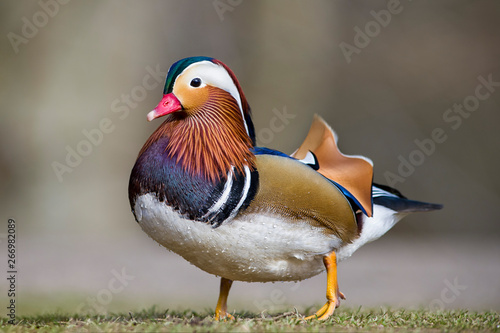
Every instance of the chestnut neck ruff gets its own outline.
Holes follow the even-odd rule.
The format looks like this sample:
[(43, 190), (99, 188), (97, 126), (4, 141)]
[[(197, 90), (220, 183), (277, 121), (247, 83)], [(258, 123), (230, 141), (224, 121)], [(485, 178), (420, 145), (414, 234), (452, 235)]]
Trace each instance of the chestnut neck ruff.
[(165, 149), (169, 158), (174, 159), (185, 171), (193, 176), (201, 176), (212, 182), (224, 180), (233, 165), (236, 173), (244, 173), (244, 165), (249, 166), (251, 170), (255, 170), (255, 157), (251, 151), (252, 142), (245, 129), (244, 120), (235, 99), (226, 91), (212, 87), (207, 87), (209, 94), (206, 103), (195, 109), (177, 112), (170, 115), (150, 137), (140, 151), (139, 156), (143, 153), (155, 142), (163, 137), (168, 137), (169, 141)]

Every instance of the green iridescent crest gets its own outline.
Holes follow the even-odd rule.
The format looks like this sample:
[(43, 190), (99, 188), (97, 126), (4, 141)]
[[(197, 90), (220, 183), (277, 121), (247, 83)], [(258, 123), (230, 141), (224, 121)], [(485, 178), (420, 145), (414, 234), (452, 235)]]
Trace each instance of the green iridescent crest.
[(202, 56), (198, 56), (194, 57), (190, 57), (182, 59), (174, 63), (170, 68), (167, 75), (165, 84), (163, 94), (168, 94), (172, 92), (175, 81), (178, 75), (182, 73), (188, 66), (194, 63), (202, 61), (209, 61), (213, 62), (213, 58)]

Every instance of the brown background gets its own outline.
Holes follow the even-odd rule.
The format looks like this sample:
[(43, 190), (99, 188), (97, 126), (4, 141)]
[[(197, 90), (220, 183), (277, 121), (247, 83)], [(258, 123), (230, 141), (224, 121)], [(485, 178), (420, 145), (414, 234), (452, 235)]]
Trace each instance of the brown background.
[[(74, 310), (79, 305), (93, 303), (88, 297), (100, 300), (101, 310), (134, 309), (158, 303), (159, 307), (204, 309), (215, 305), (219, 281), (156, 245), (141, 231), (130, 212), (127, 196), (128, 176), (140, 147), (160, 122), (147, 123), (146, 115), (161, 99), (163, 81), (124, 111), (114, 112), (125, 94), (138, 93), (149, 68), (159, 67), (165, 73), (173, 62), (186, 56), (203, 55), (218, 58), (234, 70), (251, 105), (258, 135), (262, 129), (270, 129), (275, 109), (296, 116), (269, 137), (260, 136), (260, 143), (291, 154), (305, 136), (314, 112), (323, 116), (339, 134), (341, 150), (349, 154), (363, 154), (375, 162), (375, 182), (387, 183), (386, 172), (398, 173), (400, 158), (408, 159), (418, 149), (414, 141), (428, 139), (435, 128), (442, 128), (447, 138), (396, 187), (411, 198), (445, 204), (444, 211), (409, 216), (379, 241), (366, 246), (340, 266), (340, 284), (348, 299), (344, 306), (374, 306), (445, 307), (500, 310), (500, 257), (498, 208), (500, 204), (499, 114), (500, 86), (455, 130), (442, 118), (447, 110), (475, 93), (479, 75), (500, 83), (499, 58), (500, 4), (496, 1), (401, 1), (389, 23), (372, 33), (368, 45), (353, 54), (349, 64), (340, 47), (342, 42), (354, 45), (355, 27), (376, 26), (372, 12), (388, 9), (386, 1), (218, 1), (73, 1), (48, 8), (53, 17), (45, 14), (37, 1), (1, 2), (0, 7), (0, 175), (1, 253), (5, 253), (6, 219), (15, 218), (18, 227), (19, 311), (25, 313), (55, 309)], [(307, 306), (324, 302), (324, 274), (299, 284), (236, 284), (230, 298), (230, 309), (258, 311)], [(74, 150), (86, 138), (81, 131), (95, 129), (104, 118), (110, 119), (112, 128), (71, 173), (65, 173), (60, 183), (51, 163), (65, 161), (67, 145)], [(119, 293), (108, 292), (114, 269), (134, 276)], [(23, 30), (33, 35), (17, 46), (17, 53), (8, 36), (23, 36)], [(449, 284), (455, 280), (466, 289), (449, 291)], [(39, 24), (36, 33), (25, 27), (26, 21)]]

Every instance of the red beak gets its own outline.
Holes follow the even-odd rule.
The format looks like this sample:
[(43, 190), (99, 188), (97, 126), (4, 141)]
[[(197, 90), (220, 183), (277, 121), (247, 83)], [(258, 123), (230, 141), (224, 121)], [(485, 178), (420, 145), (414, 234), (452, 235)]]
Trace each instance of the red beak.
[(148, 121), (152, 121), (152, 120), (169, 114), (178, 111), (182, 110), (182, 106), (180, 102), (176, 96), (172, 93), (168, 94), (165, 94), (159, 104), (152, 111), (148, 113), (147, 117)]

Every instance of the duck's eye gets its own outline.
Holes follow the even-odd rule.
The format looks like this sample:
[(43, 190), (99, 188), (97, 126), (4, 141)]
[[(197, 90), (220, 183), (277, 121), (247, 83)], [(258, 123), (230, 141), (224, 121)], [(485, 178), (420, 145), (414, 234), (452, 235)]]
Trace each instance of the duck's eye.
[(201, 79), (199, 78), (195, 78), (191, 80), (190, 85), (193, 87), (199, 87), (201, 84)]

